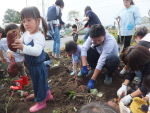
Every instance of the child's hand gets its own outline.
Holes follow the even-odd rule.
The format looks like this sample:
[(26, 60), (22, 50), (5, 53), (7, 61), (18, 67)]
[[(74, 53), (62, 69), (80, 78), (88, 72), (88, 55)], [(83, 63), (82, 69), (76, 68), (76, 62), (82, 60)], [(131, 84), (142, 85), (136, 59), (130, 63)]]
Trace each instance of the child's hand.
[(6, 63), (6, 59), (4, 58), (2, 58), (2, 63)]
[(23, 44), (20, 39), (15, 39), (14, 43), (12, 45), (13, 48), (17, 48), (18, 49), (23, 50)]
[(13, 59), (15, 59), (14, 54), (11, 52), (7, 52), (7, 56), (10, 61)]
[(142, 96), (142, 100), (144, 100), (146, 102), (150, 99), (146, 96), (144, 96), (146, 97)]

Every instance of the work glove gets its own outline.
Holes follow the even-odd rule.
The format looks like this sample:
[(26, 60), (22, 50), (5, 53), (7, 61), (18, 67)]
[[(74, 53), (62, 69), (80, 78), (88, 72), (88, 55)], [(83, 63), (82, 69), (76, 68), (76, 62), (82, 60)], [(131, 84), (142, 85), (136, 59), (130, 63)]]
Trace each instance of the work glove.
[(128, 104), (129, 106), (130, 101), (131, 103), (132, 98), (130, 94), (126, 96), (121, 99), (120, 102), (125, 103), (123, 104), (127, 106)]
[(121, 96), (125, 96), (127, 93), (127, 86), (123, 84), (122, 83), (122, 88), (121, 86), (117, 92), (118, 99), (119, 98), (121, 98)]
[(88, 71), (87, 66), (82, 66), (82, 71), (81, 71), (83, 75), (87, 75), (88, 73)]
[(93, 89), (94, 89), (95, 80), (91, 79), (90, 79), (87, 86), (88, 88), (88, 90)]
[(120, 72), (121, 75), (124, 75), (127, 71), (123, 68)]

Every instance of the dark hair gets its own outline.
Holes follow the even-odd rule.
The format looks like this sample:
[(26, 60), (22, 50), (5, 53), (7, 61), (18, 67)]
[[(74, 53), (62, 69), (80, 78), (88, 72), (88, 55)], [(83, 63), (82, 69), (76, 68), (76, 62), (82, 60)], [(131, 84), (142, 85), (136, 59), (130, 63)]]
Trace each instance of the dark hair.
[[(48, 27), (46, 22), (44, 18), (40, 16), (40, 13), (37, 7), (33, 6), (29, 6), (31, 7), (26, 7), (22, 9), (21, 14), (21, 20), (23, 20), (25, 18), (32, 18), (36, 20), (40, 18), (42, 21), (42, 26), (44, 30), (44, 32), (43, 30), (45, 37), (47, 32)], [(25, 27), (24, 29), (23, 23), (21, 23), (20, 30), (23, 32), (25, 32)]]
[(4, 29), (0, 27), (0, 33), (2, 34), (2, 38), (4, 38), (5, 37), (6, 39), (6, 34)]
[(93, 11), (92, 10), (90, 6), (86, 6), (84, 12), (85, 17), (86, 16), (86, 12), (89, 10)]
[(74, 24), (73, 23), (72, 28), (76, 28), (77, 30), (77, 26), (78, 25)]
[(146, 88), (146, 89), (150, 91), (150, 73), (146, 74), (148, 75), (145, 75), (144, 79), (143, 84)]
[(134, 35), (134, 39), (137, 38), (138, 35), (141, 39), (147, 34), (148, 30), (145, 26), (141, 26), (143, 27), (139, 27), (136, 31)]
[(77, 50), (77, 43), (73, 41), (68, 41), (67, 43), (66, 41), (65, 47), (65, 51), (68, 53), (73, 52), (74, 54)]
[[(135, 5), (134, 1), (133, 0), (125, 0), (125, 1), (131, 1), (131, 4), (130, 5)], [(124, 0), (123, 0), (124, 1)]]
[(81, 107), (81, 109), (76, 113), (119, 113), (119, 111), (113, 107), (105, 103), (99, 102), (91, 102), (87, 104)]
[(6, 35), (10, 30), (11, 30), (19, 28), (16, 24), (10, 23), (12, 24), (8, 24), (5, 28)]
[(64, 8), (64, 4), (63, 0), (56, 0), (55, 4), (61, 7), (62, 8)]
[(137, 45), (133, 45), (135, 46), (131, 46), (126, 49), (123, 53), (121, 57), (124, 63), (133, 71), (139, 70), (143, 68), (149, 61), (150, 63), (150, 53), (148, 49), (149, 48), (147, 48), (143, 46)]
[(105, 36), (105, 30), (103, 26), (99, 24), (95, 24), (94, 26), (93, 24), (90, 30), (90, 37), (92, 38), (96, 38), (101, 36)]

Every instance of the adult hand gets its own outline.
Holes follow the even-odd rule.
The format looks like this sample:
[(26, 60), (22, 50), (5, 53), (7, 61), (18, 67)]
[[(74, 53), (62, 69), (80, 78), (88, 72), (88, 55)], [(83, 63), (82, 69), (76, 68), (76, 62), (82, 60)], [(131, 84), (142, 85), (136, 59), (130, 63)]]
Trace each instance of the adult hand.
[(23, 44), (20, 39), (15, 39), (14, 43), (12, 44), (11, 44), (13, 48), (17, 48), (18, 49), (23, 50)]
[(82, 66), (82, 71), (81, 71), (83, 75), (87, 75), (88, 73), (88, 71), (87, 66)]
[(123, 104), (127, 106), (130, 102), (131, 102), (132, 98), (130, 94), (126, 96), (121, 99), (120, 102), (125, 103)]
[(87, 86), (89, 90), (92, 89), (94, 89), (95, 80), (91, 79), (90, 79)]
[(121, 86), (117, 92), (118, 99), (119, 98), (121, 98), (121, 96), (125, 96), (127, 93), (127, 86), (123, 84), (122, 83), (122, 88)]

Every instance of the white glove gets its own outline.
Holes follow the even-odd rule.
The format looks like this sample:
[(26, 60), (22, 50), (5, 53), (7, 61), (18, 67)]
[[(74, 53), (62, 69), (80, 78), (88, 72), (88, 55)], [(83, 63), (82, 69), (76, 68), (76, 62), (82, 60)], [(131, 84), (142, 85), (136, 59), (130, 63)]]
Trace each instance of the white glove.
[(78, 24), (82, 24), (84, 22), (82, 21), (77, 21)]
[(127, 71), (123, 68), (120, 72), (120, 74), (124, 75)]
[(121, 99), (120, 102), (124, 103), (124, 105), (127, 105), (131, 102), (132, 98), (130, 94), (126, 96)]
[(146, 95), (149, 99), (150, 101), (150, 93), (149, 93)]
[(127, 86), (123, 84), (122, 83), (122, 88), (121, 86), (117, 92), (118, 99), (119, 98), (121, 98), (122, 94), (124, 97), (127, 93)]

